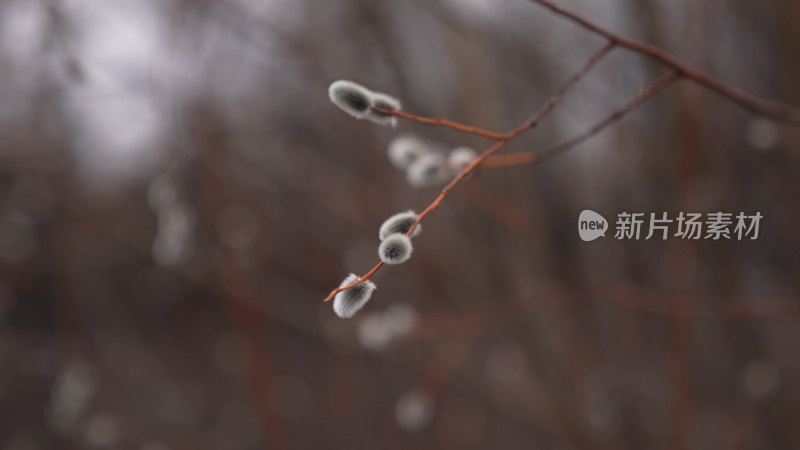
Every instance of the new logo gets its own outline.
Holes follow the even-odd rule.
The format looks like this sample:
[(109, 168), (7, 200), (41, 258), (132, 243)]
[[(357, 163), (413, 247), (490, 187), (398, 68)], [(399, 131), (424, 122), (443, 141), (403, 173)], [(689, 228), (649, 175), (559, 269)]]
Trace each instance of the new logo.
[(587, 242), (592, 241), (601, 237), (605, 237), (605, 234), (608, 228), (608, 222), (604, 217), (596, 212), (587, 209), (582, 211), (579, 216), (578, 225), (578, 231), (581, 239)]

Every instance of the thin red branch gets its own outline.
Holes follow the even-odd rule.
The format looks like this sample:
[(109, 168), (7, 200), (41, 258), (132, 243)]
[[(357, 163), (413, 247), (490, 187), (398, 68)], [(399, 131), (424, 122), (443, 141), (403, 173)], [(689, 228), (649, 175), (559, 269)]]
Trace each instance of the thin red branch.
[(686, 65), (671, 55), (660, 49), (637, 41), (621, 37), (602, 27), (556, 5), (548, 0), (530, 0), (575, 23), (587, 30), (603, 37), (620, 46), (652, 58), (673, 69), (681, 76), (691, 80), (727, 98), (752, 112), (795, 126), (800, 126), (800, 109), (774, 102), (761, 99), (751, 95), (738, 88), (728, 84), (701, 71)]
[(613, 112), (608, 116), (582, 133), (561, 143), (552, 146), (544, 150), (533, 152), (516, 153), (501, 155), (486, 159), (480, 167), (489, 168), (506, 167), (518, 165), (537, 164), (548, 158), (573, 147), (591, 138), (619, 120), (656, 94), (669, 86), (679, 78), (677, 72), (671, 71), (663, 76), (623, 106)]
[(512, 139), (537, 125), (558, 103), (569, 88), (576, 83), (604, 57), (615, 47), (615, 43), (611, 41), (588, 59), (584, 66), (556, 91), (540, 110), (536, 116), (511, 132), (502, 134), (465, 125), (439, 118), (428, 118), (400, 111), (372, 107), (372, 109), (383, 114), (395, 116), (425, 124), (448, 127), (463, 132), (499, 141)]
[(513, 131), (507, 134), (506, 138), (510, 140), (530, 129), (534, 128), (545, 117), (551, 112), (561, 99), (568, 89), (578, 82), (584, 76), (605, 56), (615, 47), (615, 43), (612, 40), (593, 55), (580, 70), (573, 75), (566, 83), (564, 83), (539, 111), (536, 116)]
[(390, 115), (399, 117), (421, 123), (451, 128), (459, 131), (480, 136), (494, 140), (506, 140), (506, 135), (461, 124), (444, 119), (438, 118), (427, 118), (400, 111), (373, 107), (371, 109), (386, 115)]
[(522, 165), (533, 164), (538, 163), (537, 152), (522, 152), (520, 153), (512, 153), (493, 156), (487, 159), (481, 164), (481, 168), (497, 168)]

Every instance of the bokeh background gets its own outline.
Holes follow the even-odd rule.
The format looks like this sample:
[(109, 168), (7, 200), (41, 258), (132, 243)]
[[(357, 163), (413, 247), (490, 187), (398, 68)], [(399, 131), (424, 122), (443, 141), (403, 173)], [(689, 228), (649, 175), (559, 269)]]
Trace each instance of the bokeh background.
[[(526, 0), (3, 0), (0, 11), (0, 446), (4, 450), (69, 449), (609, 449), (800, 449), (800, 232), (800, 130), (758, 117), (688, 82), (680, 82), (592, 140), (542, 165), (485, 170), (463, 184), (426, 220), (410, 263), (377, 273), (378, 292), (354, 319), (339, 320), (321, 299), (350, 272), (363, 273), (376, 264), (377, 226), (396, 211), (425, 208), (439, 189), (412, 189), (386, 159), (386, 145), (403, 132), (451, 146), (468, 145), (482, 151), (489, 143), (478, 137), (402, 121), (395, 130), (350, 119), (327, 100), (327, 85), (337, 79), (351, 79), (401, 98), (406, 111), (506, 132), (528, 118), (604, 42)], [(660, 46), (689, 63), (759, 96), (800, 106), (800, 3), (792, 0), (558, 0), (561, 4), (621, 34)], [(651, 61), (619, 49), (597, 66), (544, 122), (503, 151), (531, 151), (577, 134), (631, 97), (665, 70)], [(760, 212), (763, 216), (758, 240), (579, 240), (575, 222), (585, 207), (613, 218), (620, 212)]]

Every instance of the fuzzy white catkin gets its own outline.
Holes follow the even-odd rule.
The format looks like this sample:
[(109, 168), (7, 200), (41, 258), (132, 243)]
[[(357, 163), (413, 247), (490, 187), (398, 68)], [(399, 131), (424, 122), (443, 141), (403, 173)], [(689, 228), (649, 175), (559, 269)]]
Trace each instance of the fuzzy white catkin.
[(413, 135), (405, 134), (397, 137), (391, 141), (387, 149), (388, 158), (391, 164), (398, 169), (405, 170), (417, 159), (423, 155), (431, 152), (428, 146), (423, 140)]
[(444, 183), (449, 177), (444, 156), (438, 153), (431, 153), (422, 156), (415, 160), (408, 168), (406, 172), (406, 179), (410, 186), (417, 188), (421, 188), (433, 186)]
[(380, 244), (378, 253), (380, 258), (385, 264), (393, 265), (403, 263), (410, 259), (413, 250), (413, 246), (409, 237), (401, 233), (393, 233), (385, 238)]
[(356, 83), (345, 80), (338, 80), (331, 84), (329, 88), (329, 98), (336, 106), (357, 119), (364, 119), (370, 111), (373, 99), (371, 91), (364, 87)]
[[(333, 306), (334, 312), (341, 318), (350, 318), (364, 306), (369, 300), (372, 294), (376, 290), (376, 286), (372, 281), (367, 281), (339, 293), (334, 297)], [(342, 282), (339, 287), (345, 287), (359, 280), (360, 277), (351, 273)]]
[[(409, 211), (401, 212), (394, 215), (385, 220), (379, 229), (379, 239), (382, 241), (386, 239), (389, 235), (396, 233), (406, 234), (416, 220), (418, 216), (414, 211), (410, 210)], [(421, 225), (418, 224), (415, 228), (410, 237), (415, 237), (421, 233)]]
[[(386, 94), (377, 92), (370, 92), (371, 106), (383, 109), (396, 111), (401, 109), (401, 104), (397, 99)], [(374, 123), (381, 125), (395, 127), (397, 123), (397, 117), (383, 113), (372, 109), (368, 109), (365, 118)]]
[(463, 146), (455, 148), (451, 151), (448, 157), (448, 165), (451, 170), (457, 173), (459, 173), (472, 163), (478, 156), (477, 152), (471, 148)]

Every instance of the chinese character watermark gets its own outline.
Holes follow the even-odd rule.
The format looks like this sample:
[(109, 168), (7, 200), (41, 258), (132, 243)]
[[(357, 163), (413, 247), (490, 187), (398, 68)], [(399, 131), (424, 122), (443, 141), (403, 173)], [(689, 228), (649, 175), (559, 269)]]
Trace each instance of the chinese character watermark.
[[(718, 211), (704, 214), (679, 212), (677, 217), (669, 217), (667, 213), (638, 213), (622, 212), (617, 215), (614, 238), (618, 240), (645, 240), (656, 239), (665, 240), (672, 237), (688, 240), (706, 239), (711, 240), (754, 240), (758, 238), (762, 216), (759, 211), (749, 215), (743, 212), (736, 214)], [(585, 241), (591, 241), (604, 236), (609, 224), (602, 215), (590, 210), (583, 210), (579, 217), (579, 236)]]

